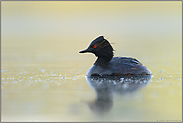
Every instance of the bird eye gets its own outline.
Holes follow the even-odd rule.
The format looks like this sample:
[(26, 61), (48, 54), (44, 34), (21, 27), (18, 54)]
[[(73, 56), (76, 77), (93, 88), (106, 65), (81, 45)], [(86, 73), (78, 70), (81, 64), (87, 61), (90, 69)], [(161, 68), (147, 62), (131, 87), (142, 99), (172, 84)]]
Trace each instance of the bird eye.
[(93, 48), (97, 48), (97, 45), (94, 45)]

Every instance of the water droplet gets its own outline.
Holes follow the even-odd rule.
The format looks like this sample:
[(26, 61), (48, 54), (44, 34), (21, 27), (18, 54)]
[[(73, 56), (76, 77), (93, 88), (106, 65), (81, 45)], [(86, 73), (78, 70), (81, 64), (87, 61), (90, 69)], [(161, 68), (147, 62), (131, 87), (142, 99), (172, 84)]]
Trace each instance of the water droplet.
[(36, 80), (39, 81), (41, 81), (41, 79)]
[(52, 76), (56, 76), (56, 74), (51, 74)]
[(125, 78), (120, 78), (120, 81), (123, 81), (124, 79)]
[(62, 78), (65, 79), (65, 77)]
[(123, 81), (120, 81), (120, 83), (123, 83)]
[(13, 78), (9, 78), (13, 80), (15, 78), (11, 77)]
[(162, 73), (162, 70), (158, 71), (161, 73)]
[(177, 79), (180, 80), (182, 79)]
[(159, 80), (163, 80), (163, 78), (159, 78)]
[(45, 79), (48, 80), (50, 79)]
[(44, 68), (43, 70), (42, 68), (42, 72), (45, 72)]
[(4, 80), (4, 78), (1, 79)]
[(168, 76), (171, 77), (173, 76)]
[(34, 77), (29, 77), (31, 79)]
[(4, 83), (7, 83), (7, 81), (4, 81)]

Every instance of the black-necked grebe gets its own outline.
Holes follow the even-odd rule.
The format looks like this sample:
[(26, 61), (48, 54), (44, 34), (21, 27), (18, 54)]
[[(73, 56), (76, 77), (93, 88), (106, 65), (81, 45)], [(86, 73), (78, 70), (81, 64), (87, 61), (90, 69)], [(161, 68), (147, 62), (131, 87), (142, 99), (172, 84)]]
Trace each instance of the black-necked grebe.
[(88, 52), (93, 53), (98, 57), (93, 66), (88, 70), (87, 75), (88, 76), (117, 76), (136, 75), (151, 75), (151, 74), (150, 70), (149, 70), (137, 60), (135, 58), (125, 57), (113, 57), (113, 49), (109, 42), (102, 36), (99, 36), (99, 37), (92, 41), (88, 48), (84, 50), (79, 52), (80, 53), (84, 53)]

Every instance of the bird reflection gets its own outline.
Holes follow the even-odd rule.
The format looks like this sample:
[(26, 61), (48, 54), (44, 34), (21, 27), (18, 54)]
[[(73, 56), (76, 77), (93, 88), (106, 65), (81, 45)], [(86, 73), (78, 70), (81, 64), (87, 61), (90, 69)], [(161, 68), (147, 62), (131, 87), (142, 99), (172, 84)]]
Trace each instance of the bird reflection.
[(113, 104), (113, 94), (119, 94), (121, 95), (127, 93), (133, 92), (137, 90), (146, 85), (150, 80), (151, 82), (152, 76), (130, 76), (126, 77), (126, 76), (124, 77), (86, 77), (86, 79), (89, 85), (96, 91), (97, 95), (97, 97), (95, 101), (93, 102), (88, 102), (88, 104), (91, 110), (96, 113), (103, 114), (107, 112), (112, 108)]

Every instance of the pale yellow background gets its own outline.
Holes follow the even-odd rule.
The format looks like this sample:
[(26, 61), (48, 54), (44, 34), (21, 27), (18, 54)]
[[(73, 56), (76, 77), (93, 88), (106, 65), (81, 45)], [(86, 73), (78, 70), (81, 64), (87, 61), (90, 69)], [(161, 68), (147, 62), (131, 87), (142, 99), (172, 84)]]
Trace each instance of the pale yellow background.
[[(135, 1), (102, 1), (98, 2), (94, 1), (33, 1), (1, 1), (1, 93), (1, 109), (1, 115), (2, 121), (139, 121), (155, 121), (159, 120), (182, 121), (182, 54), (182, 1)], [(115, 56), (126, 56), (135, 57), (151, 70), (153, 77), (152, 81), (144, 88), (133, 94), (117, 96), (113, 101), (113, 106), (106, 116), (95, 116), (86, 103), (95, 100), (96, 96), (95, 92), (87, 83), (85, 79), (85, 75), (96, 59), (94, 55), (90, 54), (79, 54), (79, 51), (88, 47), (89, 43), (99, 35), (102, 35), (112, 43), (115, 50)]]

